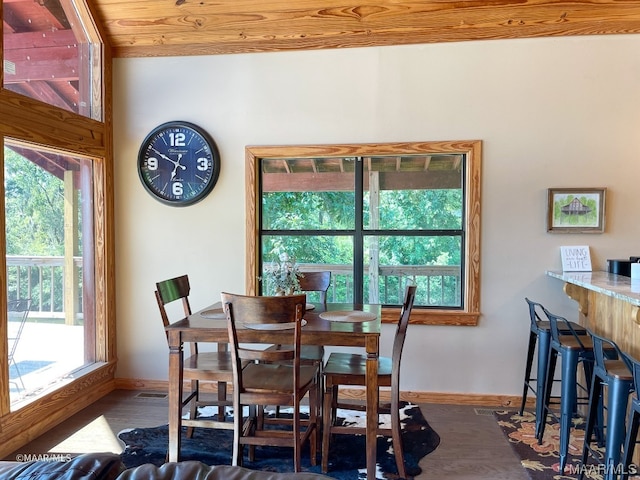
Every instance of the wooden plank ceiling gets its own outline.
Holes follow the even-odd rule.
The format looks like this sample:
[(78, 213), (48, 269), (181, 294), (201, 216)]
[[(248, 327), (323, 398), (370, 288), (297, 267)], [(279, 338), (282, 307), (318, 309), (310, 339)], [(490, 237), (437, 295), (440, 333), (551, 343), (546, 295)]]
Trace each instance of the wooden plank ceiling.
[(93, 0), (99, 22), (105, 27), (115, 57), (203, 55), (292, 50), (355, 47), (569, 35), (640, 33), (640, 0), (456, 0), (361, 0), (356, 3), (338, 0)]

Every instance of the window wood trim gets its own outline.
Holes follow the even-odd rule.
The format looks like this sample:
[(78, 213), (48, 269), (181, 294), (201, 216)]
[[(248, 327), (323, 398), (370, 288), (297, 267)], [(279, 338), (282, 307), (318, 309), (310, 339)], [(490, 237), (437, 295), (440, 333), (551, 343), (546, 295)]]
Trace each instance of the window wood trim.
[[(102, 83), (102, 102), (95, 107), (103, 110), (104, 121), (97, 121), (0, 88), (0, 120), (0, 147), (5, 136), (39, 147), (56, 149), (93, 158), (93, 195), (94, 269), (95, 333), (95, 363), (75, 373), (74, 377), (57, 389), (43, 395), (17, 411), (10, 412), (9, 390), (0, 390), (0, 456), (4, 457), (115, 389), (116, 349), (114, 192), (112, 132), (112, 56), (108, 46), (97, 44), (103, 58), (90, 67), (95, 71), (101, 71)], [(0, 203), (0, 245), (5, 252), (4, 194)], [(75, 3), (88, 11), (79, 13), (83, 19), (95, 18), (93, 7), (83, 0)], [(0, 310), (0, 338), (7, 338), (6, 308)], [(101, 25), (92, 22), (93, 27), (85, 25), (90, 36), (99, 35), (101, 42), (105, 37)], [(6, 275), (0, 275), (0, 287), (6, 292)], [(7, 351), (6, 342), (0, 342), (0, 354)], [(0, 366), (0, 373), (8, 375), (6, 363)], [(3, 155), (0, 153), (0, 167), (3, 167)]]
[[(480, 219), (481, 209), (480, 200), (482, 145), (481, 140), (458, 141), (320, 145), (262, 146), (248, 146), (245, 150), (246, 220), (246, 257), (245, 261), (246, 281), (245, 287), (247, 294), (256, 295), (260, 272), (258, 265), (259, 254), (258, 249), (258, 206), (257, 202), (260, 197), (259, 173), (260, 159), (267, 158), (340, 157), (351, 157), (381, 155), (404, 155), (434, 153), (461, 153), (466, 155), (466, 164), (465, 183), (466, 193), (465, 216), (466, 222), (465, 226), (466, 246), (464, 267), (466, 284), (464, 290), (464, 310), (428, 309), (414, 309), (411, 320), (413, 324), (436, 325), (451, 325), (476, 326), (480, 316)], [(396, 323), (400, 308), (383, 308), (382, 319), (383, 323)]]

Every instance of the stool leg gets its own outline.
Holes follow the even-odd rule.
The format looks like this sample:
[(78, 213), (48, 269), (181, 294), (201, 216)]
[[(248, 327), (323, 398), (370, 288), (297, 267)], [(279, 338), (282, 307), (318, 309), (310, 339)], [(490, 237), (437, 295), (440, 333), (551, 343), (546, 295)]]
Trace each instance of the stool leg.
[(638, 428), (640, 424), (640, 412), (636, 409), (634, 404), (631, 410), (628, 429), (625, 441), (623, 458), (622, 462), (623, 466), (623, 470), (619, 480), (627, 480), (629, 475), (629, 470), (634, 452), (636, 439), (638, 432)]
[(620, 450), (624, 441), (626, 412), (631, 385), (629, 382), (615, 380), (609, 383), (608, 393), (607, 426), (605, 450), (605, 480), (613, 480), (619, 465), (620, 459)]
[[(535, 332), (531, 331), (530, 332), (525, 370), (524, 383), (521, 404), (519, 411), (519, 414), (522, 415), (524, 411), (525, 406), (531, 378), (531, 371), (535, 349), (536, 344), (538, 336)], [(537, 384), (539, 384), (539, 376), (537, 379)]]
[(573, 414), (575, 410), (577, 401), (577, 392), (576, 388), (578, 359), (578, 352), (570, 349), (562, 352), (562, 370), (560, 407), (561, 411), (560, 424), (560, 441), (559, 472), (562, 474), (566, 465), (567, 460), (569, 440)]
[[(550, 343), (551, 339), (549, 330), (540, 330), (538, 337), (538, 356), (536, 394), (536, 416), (535, 425), (536, 439), (541, 429), (541, 423), (544, 423), (545, 417), (544, 403), (545, 401), (545, 391), (547, 374), (547, 370), (549, 359)], [(552, 377), (551, 387), (553, 383), (553, 375)]]
[[(595, 375), (591, 385), (589, 398), (587, 419), (585, 427), (584, 440), (581, 461), (581, 465), (586, 465), (587, 461), (590, 443), (596, 421), (596, 417), (598, 412), (601, 401), (602, 384), (599, 377)], [(585, 469), (581, 469), (577, 480), (583, 480)]]
[(548, 357), (544, 383), (544, 392), (540, 415), (537, 415), (536, 422), (536, 430), (535, 434), (539, 444), (541, 445), (544, 434), (546, 424), (547, 410), (549, 407), (552, 387), (554, 379), (554, 374), (558, 352), (553, 348), (549, 348), (549, 352)]

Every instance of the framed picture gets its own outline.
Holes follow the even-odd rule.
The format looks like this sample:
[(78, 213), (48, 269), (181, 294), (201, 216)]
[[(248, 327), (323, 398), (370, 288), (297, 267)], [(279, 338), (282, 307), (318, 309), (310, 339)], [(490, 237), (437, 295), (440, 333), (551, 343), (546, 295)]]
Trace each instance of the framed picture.
[(547, 220), (547, 232), (556, 233), (604, 233), (605, 217), (605, 200), (606, 188), (549, 188), (548, 193)]

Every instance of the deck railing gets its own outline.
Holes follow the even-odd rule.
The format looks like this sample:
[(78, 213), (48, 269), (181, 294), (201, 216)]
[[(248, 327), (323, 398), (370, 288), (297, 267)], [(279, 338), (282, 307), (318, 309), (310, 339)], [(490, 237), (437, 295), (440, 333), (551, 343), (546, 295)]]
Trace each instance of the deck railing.
[[(65, 318), (64, 303), (65, 288), (64, 281), (65, 258), (61, 256), (20, 256), (6, 255), (7, 269), (7, 287), (9, 300), (20, 298), (28, 298), (32, 300), (30, 318)], [(74, 257), (74, 267), (81, 271), (82, 265), (82, 257)], [(77, 302), (79, 313), (82, 312), (82, 301), (80, 297)], [(78, 287), (69, 291), (82, 291)], [(83, 278), (80, 273), (79, 278)]]
[[(461, 269), (457, 266), (431, 266), (401, 265), (399, 266), (382, 266), (378, 268), (379, 289), (364, 294), (370, 303), (390, 304), (402, 304), (406, 282), (410, 280), (418, 286), (415, 305), (456, 307), (461, 305)], [(323, 264), (305, 264), (299, 263), (301, 273), (316, 271), (331, 271), (332, 275), (331, 285), (327, 294), (327, 302), (353, 302), (353, 267), (349, 265)], [(368, 279), (368, 267), (364, 266), (365, 279)], [(365, 281), (365, 289), (369, 288), (368, 282)]]

